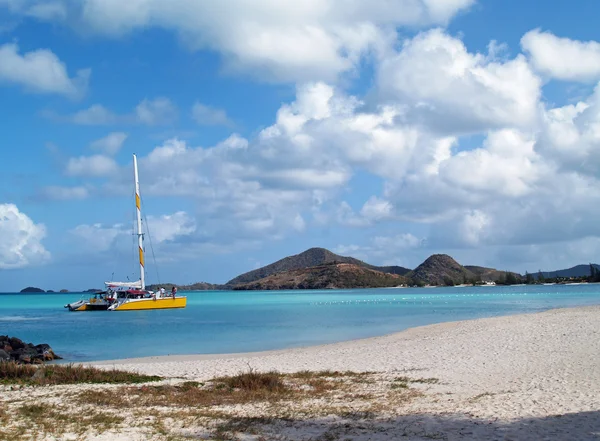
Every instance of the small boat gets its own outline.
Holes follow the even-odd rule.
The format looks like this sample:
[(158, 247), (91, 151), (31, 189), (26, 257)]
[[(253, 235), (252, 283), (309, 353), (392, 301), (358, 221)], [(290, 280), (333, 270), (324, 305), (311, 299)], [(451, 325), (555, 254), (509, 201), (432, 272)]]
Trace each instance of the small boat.
[(107, 291), (103, 291), (105, 292), (96, 293), (87, 299), (82, 299), (65, 305), (63, 306), (71, 311), (92, 311), (107, 310), (112, 302)]
[(145, 289), (145, 269), (142, 224), (141, 217), (141, 204), (137, 162), (137, 158), (134, 153), (133, 158), (137, 223), (137, 230), (140, 271), (140, 280), (133, 282), (117, 282), (111, 281), (105, 282), (106, 291), (102, 292), (102, 297), (98, 294), (86, 300), (81, 300), (65, 306), (72, 311), (104, 310), (113, 311), (124, 311), (158, 309), (185, 308), (187, 303), (187, 297), (177, 295), (176, 290), (171, 294), (164, 293), (162, 290), (155, 292)]

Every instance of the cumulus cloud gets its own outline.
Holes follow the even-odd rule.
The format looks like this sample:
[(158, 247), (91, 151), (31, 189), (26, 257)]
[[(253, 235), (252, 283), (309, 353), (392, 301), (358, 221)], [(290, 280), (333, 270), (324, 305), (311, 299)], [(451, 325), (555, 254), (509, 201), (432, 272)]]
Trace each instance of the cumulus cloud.
[[(229, 0), (218, 5), (194, 0), (173, 0), (167, 3), (160, 0), (138, 0), (134, 2), (122, 2), (114, 0), (87, 0), (83, 2), (55, 1), (68, 9), (69, 21), (87, 32), (114, 37), (119, 37), (136, 30), (157, 27), (175, 31), (189, 49), (209, 49), (221, 53), (228, 69), (256, 72), (259, 78), (284, 81), (333, 80), (341, 73), (354, 70), (363, 56), (378, 46), (400, 26), (428, 26), (434, 24), (445, 24), (458, 13), (469, 8), (476, 0), (399, 0), (393, 3), (386, 0), (374, 0), (368, 4), (358, 1), (328, 0), (274, 3), (269, 0)], [(42, 1), (30, 0), (12, 8), (14, 13), (31, 14), (34, 7), (41, 5)], [(41, 19), (64, 21), (59, 14), (37, 15)]]
[(541, 133), (537, 148), (562, 169), (597, 177), (600, 170), (600, 89), (598, 85), (592, 95), (585, 100), (574, 104), (548, 110), (544, 115), (544, 129)]
[(44, 224), (37, 224), (24, 213), (19, 210), (15, 204), (0, 204), (0, 236), (2, 239), (0, 242), (0, 269), (8, 269), (23, 268), (28, 266), (41, 264), (47, 262), (50, 258), (50, 254), (45, 248), (41, 242), (46, 235), (46, 230)]
[(192, 106), (192, 117), (197, 124), (204, 125), (216, 125), (231, 126), (232, 122), (226, 114), (225, 110), (213, 107), (197, 102)]
[(95, 155), (91, 156), (83, 156), (75, 158), (70, 158), (66, 166), (66, 173), (71, 176), (78, 176), (101, 177), (114, 175), (118, 170), (118, 165), (112, 158), (101, 155)]
[(525, 34), (521, 40), (521, 45), (530, 58), (531, 62), (536, 69), (549, 77), (567, 81), (578, 81), (587, 82), (600, 80), (600, 43), (593, 41), (584, 42), (567, 38), (558, 37), (550, 32), (543, 32), (539, 29), (535, 29)]
[(152, 240), (158, 243), (174, 240), (177, 236), (187, 236), (196, 231), (196, 227), (195, 220), (184, 211), (180, 211), (170, 215), (154, 216), (148, 216), (148, 228), (152, 236)]
[[(133, 224), (118, 223), (111, 225), (97, 224), (81, 224), (70, 230), (70, 234), (75, 240), (79, 247), (88, 250), (93, 250), (98, 253), (114, 251), (123, 255), (132, 250), (134, 228)], [(147, 225), (144, 223), (144, 232), (150, 234), (145, 236), (145, 245), (148, 251), (151, 242), (154, 251), (159, 253), (165, 250), (165, 246), (170, 242), (192, 235), (196, 230), (195, 220), (187, 213), (182, 211), (171, 214), (157, 216), (147, 215)]]
[(75, 98), (82, 96), (86, 91), (91, 70), (87, 69), (79, 70), (75, 77), (69, 77), (65, 64), (51, 51), (47, 49), (40, 49), (21, 54), (17, 45), (13, 43), (8, 43), (0, 46), (0, 82), (19, 84), (29, 91), (37, 93), (53, 93), (60, 94)]
[(121, 148), (128, 136), (125, 132), (111, 132), (106, 136), (91, 143), (90, 146), (92, 149), (101, 151), (103, 153), (109, 155), (115, 155)]
[(408, 103), (406, 118), (441, 133), (451, 134), (474, 133), (502, 127), (531, 127), (536, 123), (540, 94), (541, 80), (532, 72), (523, 54), (509, 61), (499, 61), (485, 55), (469, 53), (463, 42), (435, 28), (404, 42), (401, 51), (382, 60), (378, 74), (378, 87), (382, 99), (394, 102)]
[[(497, 59), (497, 46), (492, 45), (487, 54), (470, 53), (461, 41), (436, 29), (407, 40), (399, 50), (378, 61), (377, 91), (387, 93), (368, 103), (325, 82), (309, 82), (298, 85), (295, 99), (280, 106), (272, 124), (248, 139), (235, 134), (213, 146), (194, 146), (179, 138), (168, 139), (139, 159), (143, 195), (188, 198), (195, 203), (195, 219), (191, 215), (188, 229), (196, 228), (184, 237), (198, 247), (226, 238), (232, 243), (255, 243), (266, 238), (278, 239), (312, 227), (335, 224), (367, 229), (377, 241), (343, 246), (381, 262), (402, 264), (402, 260), (441, 250), (459, 250), (460, 256), (469, 257), (470, 250), (485, 248), (507, 257), (507, 251), (563, 240), (573, 243), (595, 235), (593, 221), (600, 216), (600, 204), (596, 197), (600, 167), (600, 129), (599, 92), (576, 104), (555, 108), (541, 100), (540, 89), (542, 82), (521, 54), (511, 59)], [(362, 201), (351, 200), (345, 193), (356, 171), (372, 174), (383, 182), (381, 194), (366, 194)], [(112, 193), (131, 194), (130, 170), (125, 173), (113, 173), (101, 188)], [(404, 222), (417, 222), (426, 233), (409, 234)], [(482, 139), (476, 146), (464, 133), (475, 133)], [(375, 229), (382, 223), (391, 231), (385, 236)], [(383, 251), (394, 248), (403, 252)]]

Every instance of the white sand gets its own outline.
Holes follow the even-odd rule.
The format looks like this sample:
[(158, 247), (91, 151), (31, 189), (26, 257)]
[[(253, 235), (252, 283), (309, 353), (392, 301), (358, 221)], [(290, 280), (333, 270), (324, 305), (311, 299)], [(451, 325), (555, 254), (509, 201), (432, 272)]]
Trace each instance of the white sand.
[(440, 324), (416, 328), (387, 336), (314, 347), (260, 353), (219, 356), (169, 356), (94, 363), (99, 366), (111, 366), (150, 374), (199, 380), (247, 371), (249, 366), (260, 371), (338, 370), (375, 371), (397, 376), (401, 371), (414, 377), (436, 377), (442, 384), (424, 387), (427, 396), (371, 424), (365, 424), (363, 435), (354, 427), (345, 430), (344, 421), (337, 419), (318, 421), (296, 421), (273, 429), (273, 438), (277, 434), (286, 439), (315, 439), (327, 432), (345, 439), (385, 440), (390, 439), (494, 439), (503, 440), (536, 439), (560, 439), (571, 440), (600, 439), (600, 306), (554, 310), (541, 313)]

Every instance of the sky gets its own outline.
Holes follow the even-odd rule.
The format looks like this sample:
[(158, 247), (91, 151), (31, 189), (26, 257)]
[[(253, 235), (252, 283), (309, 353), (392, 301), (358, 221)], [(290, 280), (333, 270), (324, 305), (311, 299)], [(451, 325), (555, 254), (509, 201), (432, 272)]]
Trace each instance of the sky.
[(147, 283), (223, 283), (239, 274), (316, 246), (378, 265), (415, 267), (433, 253), (450, 254), (460, 263), (520, 272), (557, 269), (600, 261), (600, 46), (595, 17), (600, 16), (598, 1), (434, 0), (219, 0), (44, 0), (0, 0), (0, 291), (17, 291), (29, 285), (51, 290), (101, 288), (107, 280), (138, 280), (139, 272), (136, 253), (133, 154), (138, 156), (146, 253)]

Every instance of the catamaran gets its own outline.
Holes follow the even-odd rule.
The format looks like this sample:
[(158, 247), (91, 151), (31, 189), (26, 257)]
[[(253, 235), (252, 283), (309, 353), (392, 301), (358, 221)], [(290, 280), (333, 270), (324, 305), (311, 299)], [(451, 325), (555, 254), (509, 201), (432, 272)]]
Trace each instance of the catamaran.
[(93, 296), (86, 300), (82, 300), (64, 306), (72, 311), (105, 310), (116, 311), (182, 308), (186, 308), (187, 297), (177, 295), (175, 291), (171, 294), (165, 294), (163, 290), (155, 292), (145, 289), (145, 266), (143, 240), (145, 235), (142, 230), (140, 189), (138, 173), (137, 158), (134, 153), (133, 157), (137, 227), (138, 248), (140, 271), (140, 280), (132, 282), (117, 282), (111, 281), (105, 282), (106, 290)]

